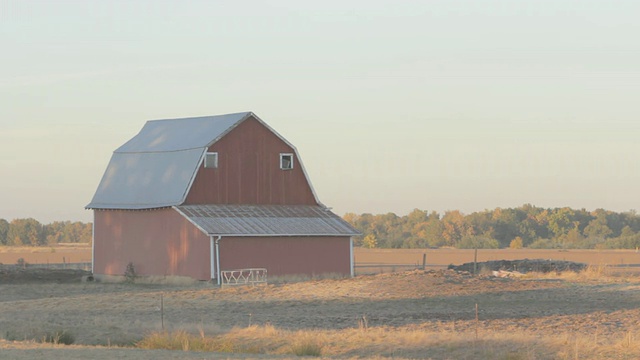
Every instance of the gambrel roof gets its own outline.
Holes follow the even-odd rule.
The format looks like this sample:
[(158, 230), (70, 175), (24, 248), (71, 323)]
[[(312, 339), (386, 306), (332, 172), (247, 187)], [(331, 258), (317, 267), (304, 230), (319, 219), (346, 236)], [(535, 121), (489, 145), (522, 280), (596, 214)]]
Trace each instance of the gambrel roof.
[[(254, 118), (276, 135), (297, 153), (296, 148), (250, 111), (225, 115), (148, 121), (137, 135), (120, 147), (115, 150), (92, 201), (85, 207), (89, 209), (149, 209), (181, 205), (185, 200), (207, 149), (246, 119)], [(320, 204), (302, 164), (299, 155), (298, 160), (317, 203)]]

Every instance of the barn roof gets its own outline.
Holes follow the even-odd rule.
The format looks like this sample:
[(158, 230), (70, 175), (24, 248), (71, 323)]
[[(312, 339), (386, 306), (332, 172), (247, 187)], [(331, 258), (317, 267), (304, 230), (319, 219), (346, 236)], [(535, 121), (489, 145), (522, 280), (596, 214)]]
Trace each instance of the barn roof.
[[(185, 199), (207, 148), (224, 136), (243, 121), (251, 117), (260, 122), (293, 149), (297, 153), (296, 148), (250, 111), (224, 115), (148, 121), (137, 135), (115, 150), (92, 201), (85, 207), (89, 209), (149, 209), (180, 205)], [(319, 202), (308, 177), (306, 177), (315, 198)], [(306, 176), (302, 162), (299, 162)]]
[(360, 234), (345, 221), (325, 207), (302, 205), (184, 205), (175, 208), (208, 235), (239, 236), (353, 236)]

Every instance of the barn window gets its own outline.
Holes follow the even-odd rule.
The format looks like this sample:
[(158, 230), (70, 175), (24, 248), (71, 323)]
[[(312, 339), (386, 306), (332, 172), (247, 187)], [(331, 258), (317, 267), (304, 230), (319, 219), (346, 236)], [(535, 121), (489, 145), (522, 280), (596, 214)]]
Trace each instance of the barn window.
[(207, 152), (205, 156), (204, 167), (207, 168), (218, 168), (218, 153), (216, 152)]
[(287, 153), (281, 153), (280, 156), (280, 168), (283, 170), (288, 170), (293, 169), (293, 154)]

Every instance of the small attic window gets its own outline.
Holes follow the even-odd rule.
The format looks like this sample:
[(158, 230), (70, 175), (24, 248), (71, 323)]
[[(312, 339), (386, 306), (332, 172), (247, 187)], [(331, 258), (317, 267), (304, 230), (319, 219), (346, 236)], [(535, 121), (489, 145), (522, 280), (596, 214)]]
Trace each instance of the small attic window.
[(207, 168), (218, 168), (218, 153), (216, 152), (208, 152), (205, 154), (204, 167)]
[(281, 153), (280, 156), (280, 169), (285, 170), (289, 170), (293, 169), (293, 154), (287, 153)]

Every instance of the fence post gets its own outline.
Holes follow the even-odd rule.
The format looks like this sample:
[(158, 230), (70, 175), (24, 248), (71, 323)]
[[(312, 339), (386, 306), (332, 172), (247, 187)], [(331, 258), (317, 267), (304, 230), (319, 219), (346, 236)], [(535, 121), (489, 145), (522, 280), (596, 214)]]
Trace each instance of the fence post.
[(425, 270), (426, 268), (426, 253), (423, 253), (422, 264), (422, 270)]
[(476, 275), (477, 273), (477, 255), (478, 249), (476, 248), (474, 252), (474, 263), (473, 274)]
[(476, 302), (475, 307), (475, 339), (477, 342), (478, 338), (478, 332), (479, 320), (478, 309), (478, 305)]

